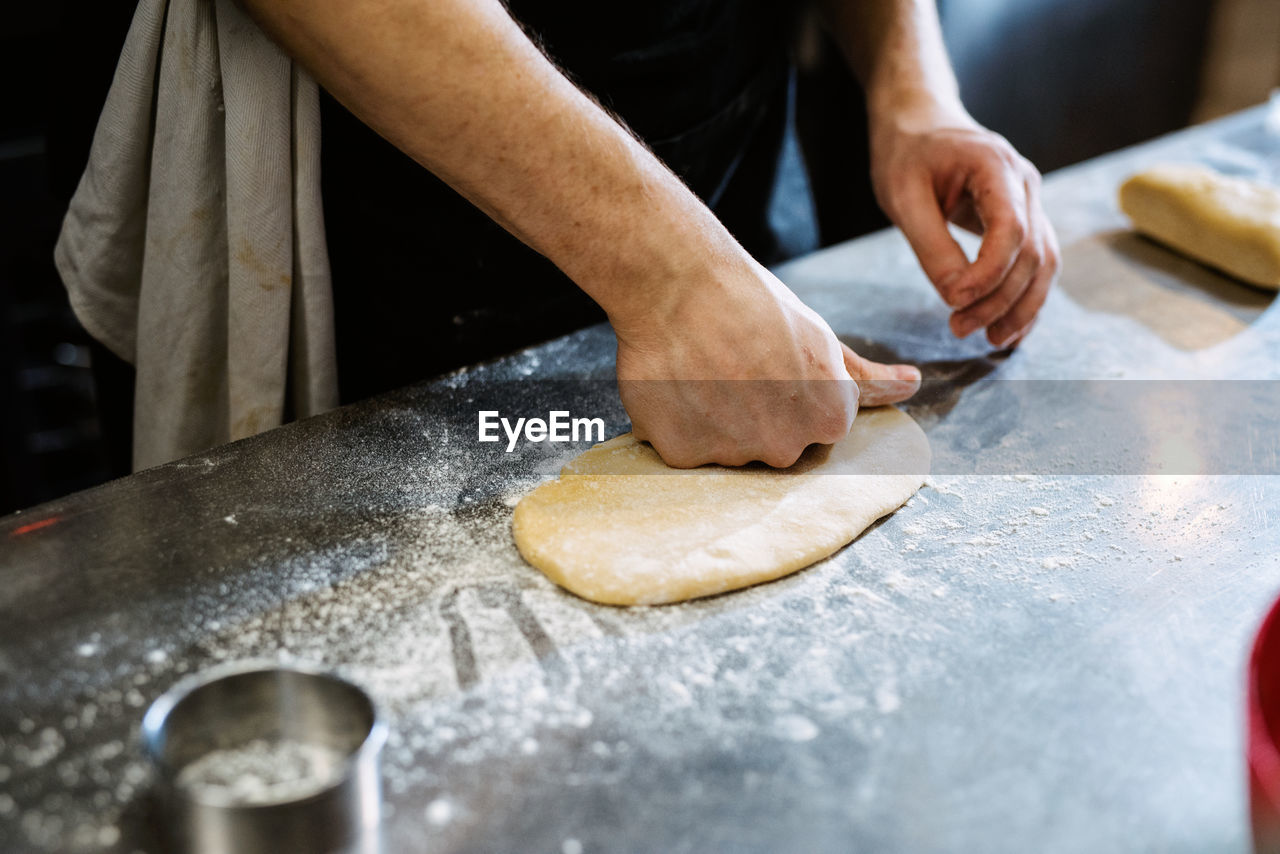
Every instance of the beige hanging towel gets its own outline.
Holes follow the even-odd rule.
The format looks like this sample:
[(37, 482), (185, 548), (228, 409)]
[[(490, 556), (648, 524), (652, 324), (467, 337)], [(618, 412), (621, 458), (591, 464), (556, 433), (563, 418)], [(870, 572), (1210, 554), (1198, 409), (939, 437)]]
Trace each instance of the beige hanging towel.
[(132, 467), (139, 470), (278, 426), (287, 414), (303, 418), (337, 405), (331, 286), (320, 194), (318, 87), (230, 0), (140, 0), (93, 142), (89, 163), (72, 200), (54, 255), (75, 313), (91, 335), (137, 369)]

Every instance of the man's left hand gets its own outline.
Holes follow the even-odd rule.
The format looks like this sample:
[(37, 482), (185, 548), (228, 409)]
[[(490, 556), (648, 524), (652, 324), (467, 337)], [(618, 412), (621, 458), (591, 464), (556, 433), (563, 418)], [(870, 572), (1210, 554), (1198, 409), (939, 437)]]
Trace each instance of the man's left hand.
[[(991, 345), (1002, 348), (1014, 345), (1028, 333), (1058, 272), (1060, 260), (1057, 239), (1040, 203), (1040, 173), (1002, 137), (978, 125), (960, 108), (932, 104), (897, 110), (871, 122), (872, 179), (878, 201), (888, 216), (905, 234), (929, 278), (952, 311), (950, 322), (952, 333), (962, 338), (983, 327)], [(977, 259), (971, 263), (947, 229), (948, 220), (983, 237)]]

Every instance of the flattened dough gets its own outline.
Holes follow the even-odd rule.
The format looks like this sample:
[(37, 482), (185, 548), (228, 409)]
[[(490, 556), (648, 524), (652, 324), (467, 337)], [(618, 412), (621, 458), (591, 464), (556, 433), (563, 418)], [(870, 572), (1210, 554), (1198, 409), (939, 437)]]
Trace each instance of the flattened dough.
[(1270, 289), (1280, 289), (1280, 189), (1224, 175), (1198, 165), (1161, 165), (1128, 178), (1119, 190), (1119, 204), (1140, 232), (1172, 248), (1246, 282)]
[(514, 538), (522, 556), (559, 585), (584, 598), (606, 604), (629, 605), (671, 603), (741, 588), (790, 574), (839, 550), (877, 519), (901, 506), (922, 484), (930, 463), (930, 446), (921, 428), (908, 416), (892, 407), (860, 411), (847, 438), (832, 446), (813, 446), (791, 469), (704, 467), (686, 471), (668, 468), (653, 449), (626, 434), (596, 446), (564, 466), (559, 480), (542, 484), (516, 506), (513, 521)]

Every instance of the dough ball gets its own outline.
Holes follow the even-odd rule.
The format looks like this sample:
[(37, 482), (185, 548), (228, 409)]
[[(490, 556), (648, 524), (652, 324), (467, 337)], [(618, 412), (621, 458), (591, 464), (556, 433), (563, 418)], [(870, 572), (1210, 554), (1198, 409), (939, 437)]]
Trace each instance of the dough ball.
[(1130, 177), (1119, 189), (1119, 203), (1138, 231), (1182, 253), (1245, 282), (1268, 289), (1280, 289), (1280, 188), (1226, 176), (1198, 165), (1160, 165)]

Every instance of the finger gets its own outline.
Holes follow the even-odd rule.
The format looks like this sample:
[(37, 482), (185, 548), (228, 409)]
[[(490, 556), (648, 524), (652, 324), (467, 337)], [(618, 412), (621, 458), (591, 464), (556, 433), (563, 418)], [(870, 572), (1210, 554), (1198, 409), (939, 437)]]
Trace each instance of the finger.
[(846, 345), (842, 345), (847, 370), (857, 383), (860, 395), (859, 400), (860, 405), (870, 407), (890, 404), (910, 398), (920, 388), (921, 378), (919, 370), (912, 365), (902, 364), (893, 365), (875, 362), (861, 357)]
[(1018, 301), (1028, 288), (1040, 265), (1039, 252), (1030, 248), (1025, 248), (996, 290), (962, 311), (954, 313), (950, 320), (950, 326), (956, 337), (963, 338), (980, 328), (989, 326), (1004, 316)]
[(923, 270), (948, 305), (956, 308), (954, 286), (962, 277), (969, 264), (967, 257), (948, 229), (945, 217), (930, 183), (926, 180), (916, 180), (909, 183), (900, 195), (896, 207), (896, 221), (917, 257)]
[(988, 340), (995, 346), (1003, 348), (1024, 337), (1034, 323), (1039, 312), (1043, 306), (1057, 273), (1058, 265), (1056, 242), (1050, 233), (1048, 237), (1049, 244), (1044, 251), (1044, 260), (1027, 290), (1013, 307), (996, 323), (988, 329)]
[[(1043, 265), (1049, 262), (1056, 270), (1056, 257), (1049, 257), (1057, 251), (1052, 230), (1039, 204), (1039, 173), (1027, 162), (1021, 172), (1023, 176), (1023, 197), (1026, 201), (1026, 234), (1015, 261), (996, 291), (964, 310), (953, 315), (950, 323), (953, 333), (962, 339), (979, 328), (988, 327), (1002, 318), (1018, 303)], [(1002, 337), (1005, 342), (1015, 336), (1011, 334)], [(1053, 245), (1053, 253), (1045, 248)]]
[(1028, 230), (1027, 201), (1025, 187), (1016, 174), (1003, 160), (993, 158), (975, 174), (971, 188), (975, 212), (983, 225), (983, 238), (976, 258), (958, 286), (957, 308), (966, 308), (993, 293), (1001, 286), (1017, 259)]
[(1055, 231), (1042, 205), (1042, 180), (1039, 173), (1031, 163), (1025, 161), (1025, 176), (1024, 185), (1026, 193), (1029, 230), (1041, 246), (1044, 263), (1052, 267), (1056, 275), (1059, 259), (1059, 249)]
[(1028, 163), (1029, 176), (1026, 183), (1028, 199), (1028, 209), (1042, 242), (1043, 264), (1051, 269), (1050, 288), (1061, 266), (1061, 254), (1056, 232), (1043, 207), (1041, 200), (1041, 175)]

